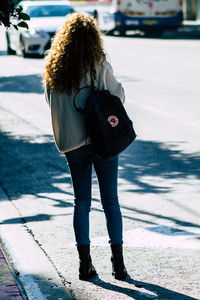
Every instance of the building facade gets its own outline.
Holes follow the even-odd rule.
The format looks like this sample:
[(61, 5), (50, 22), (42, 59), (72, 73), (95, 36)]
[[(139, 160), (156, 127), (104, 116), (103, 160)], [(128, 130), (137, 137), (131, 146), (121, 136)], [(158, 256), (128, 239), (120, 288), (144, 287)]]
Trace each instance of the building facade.
[(199, 20), (200, 22), (200, 0), (184, 0), (183, 5), (184, 3), (184, 18), (187, 20)]

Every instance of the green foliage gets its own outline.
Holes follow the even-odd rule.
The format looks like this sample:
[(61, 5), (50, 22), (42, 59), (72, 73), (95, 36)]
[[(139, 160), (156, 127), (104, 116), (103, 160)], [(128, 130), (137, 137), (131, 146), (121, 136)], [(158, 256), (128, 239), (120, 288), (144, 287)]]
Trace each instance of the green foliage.
[(30, 20), (30, 18), (28, 14), (24, 13), (19, 13), (19, 15), (20, 19), (25, 20)]
[(23, 21), (27, 21), (31, 19), (30, 18), (27, 14), (23, 12), (23, 10), (22, 6), (17, 7), (17, 4), (20, 2), (17, 0), (1, 0), (0, 5), (0, 25), (3, 25), (8, 28), (9, 27), (13, 26), (16, 29), (18, 29), (18, 27), (28, 28), (28, 24), (25, 22)]
[(26, 22), (22, 21), (20, 23), (19, 22), (17, 26), (19, 27), (22, 27), (28, 29), (28, 24)]

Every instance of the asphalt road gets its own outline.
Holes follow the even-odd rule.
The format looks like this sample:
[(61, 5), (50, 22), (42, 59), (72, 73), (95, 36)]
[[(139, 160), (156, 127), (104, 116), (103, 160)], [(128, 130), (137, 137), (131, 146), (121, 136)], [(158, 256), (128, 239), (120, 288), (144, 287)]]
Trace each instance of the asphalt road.
[[(119, 193), (124, 223), (124, 236), (125, 260), (131, 278), (126, 282), (120, 282), (113, 279), (111, 275), (110, 254), (104, 216), (99, 199), (98, 188), (95, 174), (93, 178), (93, 204), (91, 214), (91, 235), (93, 260), (100, 277), (91, 283), (78, 281), (78, 261), (72, 227), (73, 199), (70, 177), (64, 156), (58, 153), (53, 141), (49, 110), (45, 102), (41, 85), (42, 59), (16, 57), (6, 55), (4, 37), (1, 29), (0, 46), (0, 112), (1, 116), (0, 127), (0, 183), (4, 192), (11, 201), (18, 213), (18, 218), (6, 211), (0, 225), (15, 228), (20, 221), (51, 263), (76, 299), (154, 299), (200, 299), (200, 214), (199, 210), (200, 188), (200, 99), (200, 45), (199, 40), (179, 38), (150, 39), (127, 37), (104, 37), (104, 43), (115, 74), (123, 84), (126, 92), (126, 107), (133, 122), (139, 138), (120, 156), (119, 171)], [(31, 256), (33, 250), (24, 244)], [(48, 280), (47, 275), (43, 274), (43, 281)], [(13, 248), (16, 242), (17, 235), (13, 240)]]

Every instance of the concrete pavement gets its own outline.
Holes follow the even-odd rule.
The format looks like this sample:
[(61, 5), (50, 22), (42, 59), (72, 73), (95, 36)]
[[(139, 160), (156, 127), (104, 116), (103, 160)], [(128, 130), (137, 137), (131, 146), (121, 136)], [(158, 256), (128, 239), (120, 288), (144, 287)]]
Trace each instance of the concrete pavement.
[[(161, 226), (154, 225), (151, 219), (148, 228), (127, 228), (125, 235), (125, 256), (129, 272), (133, 278), (137, 278), (137, 281), (130, 278), (125, 283), (117, 282), (112, 279), (110, 275), (105, 272), (105, 267), (110, 264), (109, 257), (109, 248), (105, 237), (92, 238), (92, 252), (94, 256), (94, 262), (101, 276), (90, 283), (81, 282), (76, 279), (73, 284), (76, 299), (107, 299), (113, 299), (114, 294), (116, 299), (178, 299), (182, 300), (199, 299), (200, 292), (199, 281), (199, 235), (197, 231), (198, 227), (194, 223), (182, 222), (175, 218), (168, 218), (164, 217), (166, 224)], [(1, 189), (0, 214), (0, 235), (3, 240), (6, 251), (10, 260), (11, 265), (14, 264), (18, 278), (26, 291), (29, 299), (67, 299), (71, 297), (69, 293), (70, 286), (70, 282), (65, 282), (52, 261), (42, 249), (36, 238), (31, 231), (26, 225), (18, 211), (6, 194)], [(133, 217), (133, 213), (147, 218), (148, 213), (143, 210), (135, 211), (128, 209), (127, 205), (122, 205), (127, 219)], [(73, 253), (71, 254), (69, 264), (77, 266), (77, 260), (74, 245), (69, 245), (69, 252)], [(0, 295), (1, 300), (9, 299), (7, 294), (6, 297)], [(62, 256), (62, 262), (69, 263)], [(17, 282), (12, 278), (11, 284)], [(131, 185), (126, 187), (126, 190), (130, 189)], [(53, 197), (48, 192), (46, 196)], [(153, 213), (152, 218), (156, 216), (156, 212)], [(0, 275), (3, 269), (0, 265)], [(71, 270), (66, 275), (67, 279)], [(130, 203), (133, 198), (129, 198)], [(27, 195), (24, 201), (27, 201)], [(46, 216), (40, 215), (41, 218)], [(33, 197), (37, 198), (37, 194)], [(176, 224), (176, 228), (172, 227)]]
[[(44, 253), (41, 246), (28, 228), (14, 205), (7, 197), (2, 189), (0, 189), (0, 235), (3, 241), (5, 252), (14, 271), (10, 270), (0, 250), (0, 300), (43, 300), (47, 299), (54, 300), (69, 300), (73, 299), (84, 300), (90, 299), (92, 300), (101, 299), (112, 300), (114, 295), (116, 300), (129, 299), (158, 299), (165, 300), (169, 299), (182, 300), (198, 300), (200, 295), (199, 276), (199, 234), (190, 228), (191, 233), (176, 229), (174, 232), (172, 227), (168, 226), (148, 226), (148, 230), (153, 232), (149, 235), (144, 229), (138, 228), (124, 232), (124, 238), (125, 261), (130, 275), (125, 282), (121, 282), (113, 279), (111, 275), (110, 250), (107, 241), (107, 237), (92, 238), (92, 255), (94, 264), (97, 269), (99, 275), (88, 282), (78, 280), (77, 255), (74, 245), (68, 245), (69, 252), (72, 252), (71, 260), (68, 265), (68, 274), (73, 272), (71, 268), (76, 268), (77, 278), (67, 278), (73, 281), (73, 285), (66, 281), (58, 271), (56, 267), (46, 253)], [(105, 265), (110, 264), (110, 274), (105, 273)], [(4, 220), (9, 219), (14, 221), (6, 223)], [(164, 237), (159, 236), (157, 232), (162, 232)], [(183, 287), (185, 292), (180, 292)], [(192, 297), (188, 295), (197, 295)], [(12, 277), (14, 272), (15, 278)]]
[[(198, 240), (199, 234), (190, 228), (191, 233), (176, 229), (174, 232), (170, 226), (152, 226), (147, 228), (153, 232), (150, 236), (144, 229), (138, 228), (131, 230), (125, 232), (124, 239), (125, 261), (130, 275), (125, 282), (120, 282), (112, 278), (111, 274), (103, 274), (105, 271), (105, 265), (110, 264), (110, 273), (111, 273), (110, 254), (110, 250), (106, 238), (97, 237), (92, 239), (92, 253), (93, 261), (98, 272), (99, 276), (88, 282), (80, 281), (76, 278), (73, 278), (73, 286), (64, 280), (47, 254), (43, 252), (41, 247), (26, 225), (13, 203), (6, 196), (3, 190), (0, 188), (0, 235), (4, 242), (4, 248), (9, 258), (9, 262), (14, 268), (12, 273), (6, 263), (1, 251), (0, 262), (0, 300), (43, 300), (47, 299), (54, 300), (69, 300), (73, 299), (84, 300), (90, 299), (92, 300), (101, 299), (112, 300), (114, 295), (116, 300), (129, 299), (158, 299), (165, 300), (169, 299), (182, 300), (199, 300), (200, 289), (198, 277), (199, 271), (199, 244)], [(69, 261), (69, 274), (71, 270), (70, 264), (74, 265), (73, 258), (77, 269), (77, 264), (76, 259), (77, 255), (74, 245), (69, 245), (69, 252), (72, 251), (71, 261)], [(9, 218), (14, 221), (9, 223), (3, 221)], [(165, 235), (161, 238), (158, 234), (159, 231)], [(183, 287), (185, 292), (180, 292)], [(15, 273), (15, 279), (11, 274)], [(76, 271), (78, 278), (78, 268)], [(197, 295), (192, 297), (188, 295)]]
[[(24, 299), (37, 300), (41, 300), (45, 299), (54, 300), (58, 299), (63, 300), (70, 300), (71, 296), (62, 278), (49, 258), (42, 250), (33, 236), (24, 223), (19, 212), (4, 192), (0, 185), (0, 236), (3, 242), (0, 246), (0, 300), (19, 300)], [(7, 217), (13, 217), (13, 220), (17, 220), (16, 224), (12, 227), (12, 222), (7, 224), (2, 221)], [(9, 268), (4, 255), (1, 249), (3, 245), (4, 250), (7, 255), (11, 269)], [(12, 274), (15, 274), (14, 278)]]

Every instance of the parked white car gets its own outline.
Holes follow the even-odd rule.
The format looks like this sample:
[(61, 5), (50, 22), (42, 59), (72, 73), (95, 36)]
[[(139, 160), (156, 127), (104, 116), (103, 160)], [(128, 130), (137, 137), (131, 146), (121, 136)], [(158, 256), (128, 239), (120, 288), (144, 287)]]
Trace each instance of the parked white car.
[(23, 7), (23, 12), (27, 13), (30, 17), (30, 21), (25, 21), (29, 24), (29, 29), (19, 28), (18, 31), (13, 28), (6, 30), (7, 50), (8, 54), (16, 54), (21, 55), (24, 57), (31, 54), (44, 55), (45, 51), (49, 49), (51, 44), (51, 39), (54, 35), (58, 27), (62, 25), (66, 17), (66, 15), (72, 13), (74, 10), (69, 1), (22, 1), (19, 5)]

